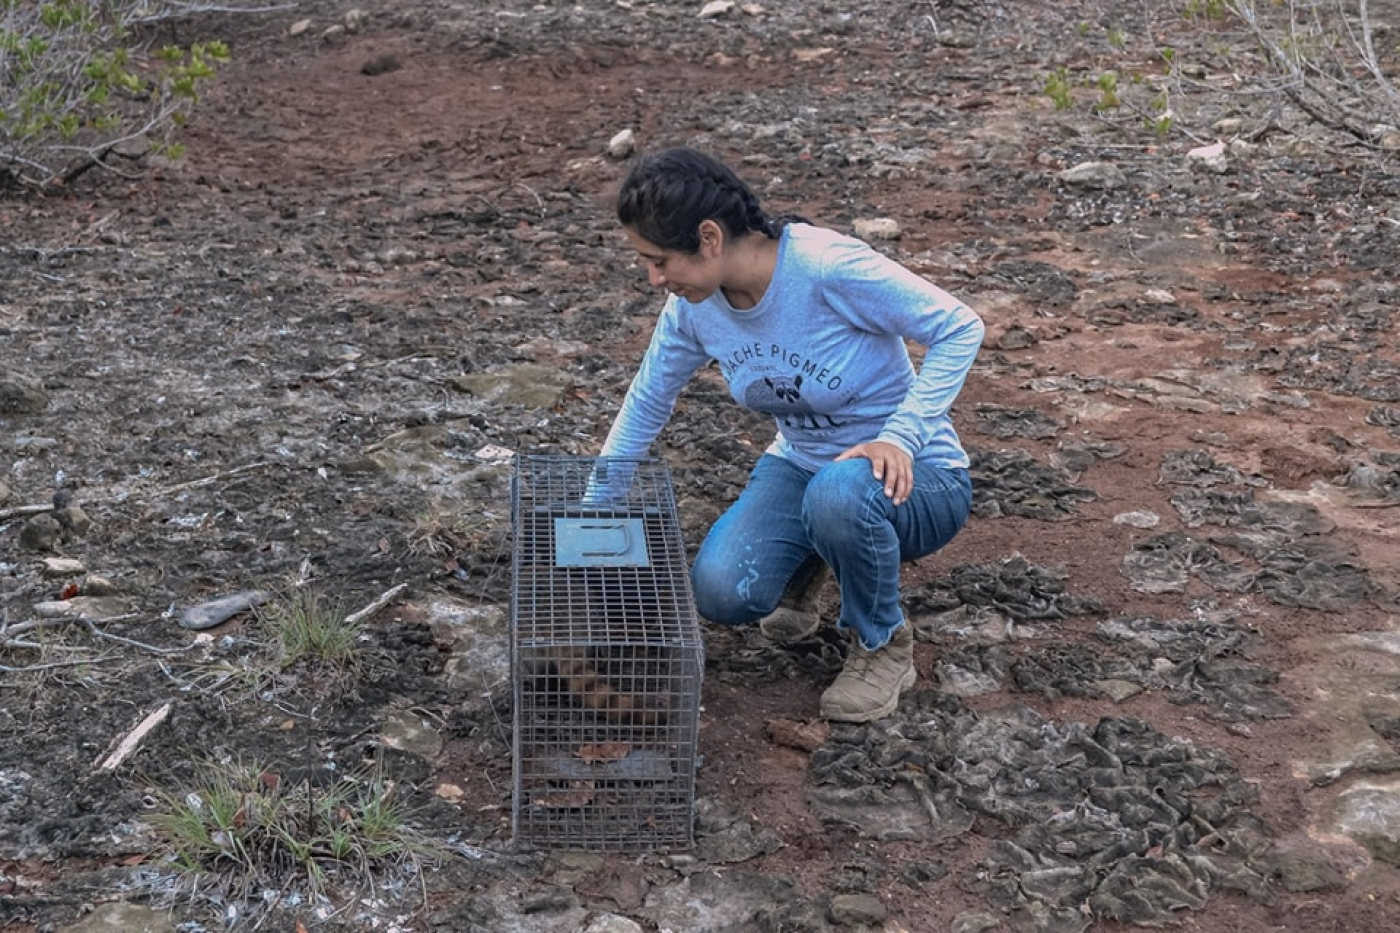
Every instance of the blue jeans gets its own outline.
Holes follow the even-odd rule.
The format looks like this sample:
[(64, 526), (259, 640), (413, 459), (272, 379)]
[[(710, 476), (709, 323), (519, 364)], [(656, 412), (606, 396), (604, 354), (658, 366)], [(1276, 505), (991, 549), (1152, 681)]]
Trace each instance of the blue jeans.
[(968, 470), (914, 463), (914, 489), (905, 504), (895, 507), (872, 474), (869, 460), (860, 458), (828, 464), (814, 473), (774, 455), (762, 455), (740, 497), (714, 524), (700, 548), (692, 568), (693, 589), (699, 614), (720, 625), (753, 623), (776, 609), (794, 575), (809, 570), (816, 555), (830, 566), (840, 586), (841, 610), (838, 628), (856, 631), (863, 646), (871, 651), (883, 646), (902, 622), (899, 576), (901, 563), (931, 554), (947, 544), (966, 523), (971, 507), (971, 483)]

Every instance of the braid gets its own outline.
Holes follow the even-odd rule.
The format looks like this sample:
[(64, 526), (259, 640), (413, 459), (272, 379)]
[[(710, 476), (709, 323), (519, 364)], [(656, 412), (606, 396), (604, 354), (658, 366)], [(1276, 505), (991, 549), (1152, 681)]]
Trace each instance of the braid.
[(778, 239), (785, 221), (768, 219), (753, 189), (725, 164), (697, 150), (678, 147), (660, 151), (642, 159), (632, 169), (618, 194), (617, 211), (619, 220), (650, 242), (662, 247), (693, 253), (699, 249), (699, 224), (705, 220), (715, 220), (732, 238), (756, 231), (771, 239)]

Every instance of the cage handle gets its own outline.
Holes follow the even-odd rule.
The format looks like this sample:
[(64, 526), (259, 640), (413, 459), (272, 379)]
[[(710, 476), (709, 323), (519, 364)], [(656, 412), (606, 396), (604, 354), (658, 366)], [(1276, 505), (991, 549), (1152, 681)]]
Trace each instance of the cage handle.
[(607, 530), (619, 532), (622, 536), (623, 546), (615, 550), (584, 550), (579, 552), (581, 556), (594, 558), (601, 557), (619, 557), (630, 553), (632, 549), (632, 540), (630, 528), (626, 523), (620, 523), (610, 524), (580, 524), (578, 528), (585, 531), (600, 530)]

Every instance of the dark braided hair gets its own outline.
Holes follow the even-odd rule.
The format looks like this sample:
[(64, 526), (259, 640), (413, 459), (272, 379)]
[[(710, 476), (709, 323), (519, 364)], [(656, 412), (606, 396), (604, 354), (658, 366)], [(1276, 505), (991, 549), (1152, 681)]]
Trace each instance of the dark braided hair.
[(766, 217), (753, 190), (725, 164), (702, 152), (684, 146), (659, 151), (642, 157), (629, 172), (617, 196), (616, 211), (619, 221), (655, 246), (692, 254), (700, 248), (699, 226), (705, 220), (715, 220), (730, 238), (737, 238), (749, 232), (759, 232), (771, 239), (778, 239), (786, 219), (772, 220)]

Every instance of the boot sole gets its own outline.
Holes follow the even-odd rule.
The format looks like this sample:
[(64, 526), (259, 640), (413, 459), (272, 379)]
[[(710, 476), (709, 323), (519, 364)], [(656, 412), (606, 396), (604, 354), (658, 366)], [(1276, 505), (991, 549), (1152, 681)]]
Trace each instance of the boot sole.
[(824, 703), (820, 711), (822, 717), (830, 721), (848, 723), (866, 723), (887, 717), (893, 713), (897, 707), (902, 694), (913, 686), (917, 678), (916, 670), (911, 666), (901, 678), (893, 698), (887, 703), (877, 708), (857, 713), (840, 710), (829, 710)]

